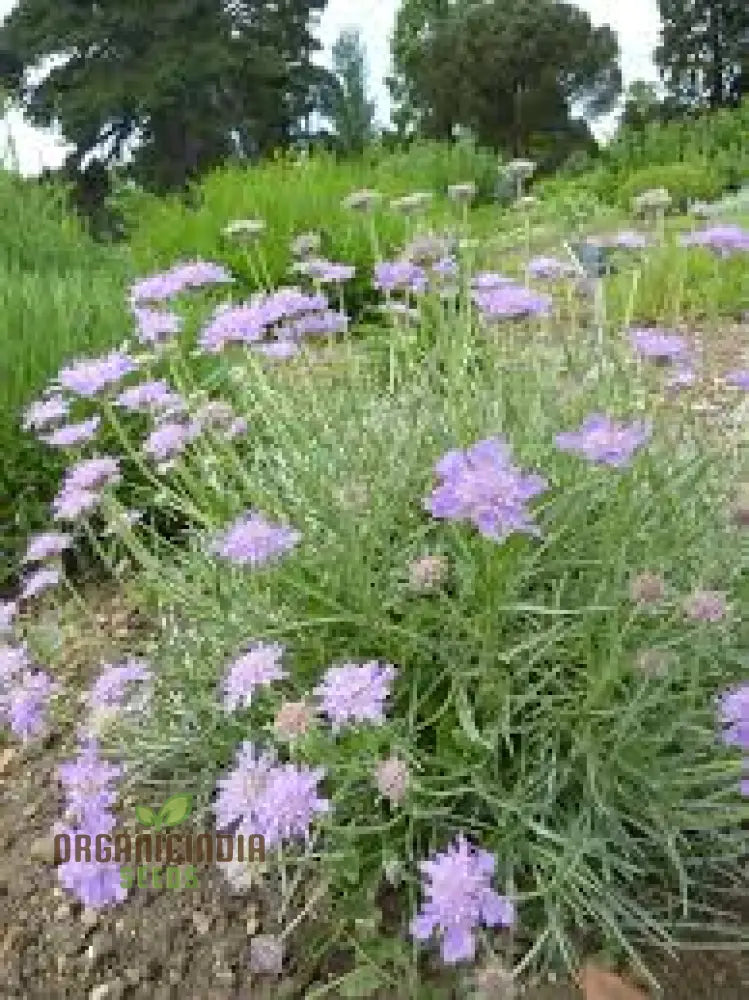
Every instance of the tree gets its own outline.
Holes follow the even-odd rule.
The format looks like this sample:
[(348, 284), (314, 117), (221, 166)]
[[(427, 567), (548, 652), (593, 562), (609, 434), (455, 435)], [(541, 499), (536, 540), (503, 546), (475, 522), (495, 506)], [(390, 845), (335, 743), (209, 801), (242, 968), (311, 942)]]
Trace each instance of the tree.
[(594, 28), (587, 15), (576, 7), (553, 0), (487, 0), (481, 4), (464, 0), (405, 0), (397, 19), (393, 45), (395, 74), (390, 83), (394, 99), (400, 103), (401, 120), (410, 119), (410, 127), (432, 137), (450, 138), (458, 125), (470, 127), (480, 142), (520, 155), (530, 154), (534, 135), (582, 133), (579, 125), (573, 125), (572, 109), (593, 119), (611, 109), (621, 89), (617, 39), (608, 27)]
[(661, 102), (659, 98), (657, 89), (654, 84), (641, 80), (635, 80), (630, 86), (627, 92), (623, 111), (620, 121), (620, 125), (639, 130), (643, 129), (646, 125), (661, 118)]
[(366, 61), (365, 50), (359, 32), (355, 30), (344, 30), (340, 34), (333, 48), (333, 70), (338, 84), (333, 94), (331, 117), (340, 147), (344, 152), (361, 152), (373, 135), (374, 105), (367, 97), (366, 78)]
[(683, 106), (715, 108), (739, 102), (744, 94), (749, 94), (749, 5), (746, 0), (658, 0), (663, 24), (661, 44), (656, 52), (656, 60), (667, 87)]
[[(324, 72), (311, 64), (311, 55), (319, 46), (310, 33), (310, 17), (324, 8), (326, 0), (277, 0), (273, 5), (255, 0), (88, 0), (21, 0), (0, 29), (2, 80), (33, 123), (47, 125), (58, 121), (67, 140), (76, 146), (68, 166), (76, 171), (95, 153), (108, 162), (117, 161), (123, 150), (137, 141), (132, 172), (146, 185), (157, 190), (176, 188), (237, 150), (262, 152), (275, 144), (288, 143), (308, 111), (309, 95)], [(52, 69), (40, 80), (29, 80), (25, 71), (56, 55)]]

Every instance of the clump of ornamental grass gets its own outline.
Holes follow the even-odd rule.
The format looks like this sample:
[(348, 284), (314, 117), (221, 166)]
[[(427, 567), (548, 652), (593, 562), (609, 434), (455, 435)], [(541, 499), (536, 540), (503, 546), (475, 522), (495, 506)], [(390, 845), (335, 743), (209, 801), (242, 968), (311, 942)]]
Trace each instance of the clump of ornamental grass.
[[(642, 945), (669, 946), (683, 923), (708, 925), (707, 888), (736, 866), (743, 818), (742, 753), (735, 739), (721, 740), (720, 697), (746, 680), (736, 618), (694, 610), (705, 579), (730, 603), (742, 570), (722, 503), (733, 460), (702, 455), (686, 410), (681, 444), (675, 449), (657, 411), (645, 412), (639, 369), (621, 364), (569, 400), (558, 393), (560, 379), (584, 376), (593, 362), (585, 345), (535, 344), (548, 302), (539, 294), (494, 280), (491, 299), (446, 320), (431, 308), (427, 354), (410, 352), (403, 328), (393, 330), (385, 365), (353, 366), (333, 383), (317, 384), (313, 374), (291, 387), (253, 351), (254, 326), (244, 352), (233, 356), (234, 409), (252, 430), (253, 447), (239, 461), (233, 441), (200, 438), (201, 452), (184, 448), (174, 458), (184, 484), (210, 469), (211, 489), (191, 494), (201, 516), (183, 549), (156, 557), (140, 552), (143, 590), (160, 609), (164, 629), (154, 658), (152, 699), (127, 740), (141, 786), (167, 778), (196, 789), (203, 816), (218, 828), (265, 834), (271, 864), (290, 874), (314, 860), (316, 877), (330, 886), (324, 912), (345, 936), (356, 920), (373, 918), (385, 892), (391, 933), (375, 937), (367, 954), (385, 982), (417, 954), (464, 974), (509, 949), (519, 972), (536, 965), (575, 966), (583, 939), (618, 949), (639, 964)], [(490, 324), (522, 324), (521, 348), (488, 333)], [(365, 504), (340, 504), (344, 484), (367, 484)], [(650, 567), (659, 567), (670, 587), (659, 587)], [(645, 665), (653, 649), (662, 656), (657, 670)], [(624, 336), (618, 354), (632, 351)]]

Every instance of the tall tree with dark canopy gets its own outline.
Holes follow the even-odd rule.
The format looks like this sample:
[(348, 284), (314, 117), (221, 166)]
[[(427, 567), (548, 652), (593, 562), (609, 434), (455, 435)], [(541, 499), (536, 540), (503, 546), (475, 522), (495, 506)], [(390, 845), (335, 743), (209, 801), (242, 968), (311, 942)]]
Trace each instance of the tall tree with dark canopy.
[(343, 30), (339, 36), (333, 48), (333, 71), (338, 83), (333, 99), (331, 117), (341, 150), (345, 152), (361, 152), (372, 137), (374, 129), (374, 103), (367, 98), (365, 49), (359, 31)]
[[(326, 0), (278, 0), (272, 5), (259, 0), (92, 0), (21, 0), (0, 29), (2, 81), (33, 123), (45, 126), (58, 121), (67, 140), (76, 146), (68, 166), (76, 170), (97, 150), (105, 160), (115, 160), (135, 139), (134, 174), (157, 191), (175, 188), (236, 152), (249, 156), (290, 141), (302, 127), (316, 86), (325, 72), (311, 63), (311, 56), (319, 46), (310, 31), (311, 18), (325, 7)], [(42, 79), (30, 79), (26, 71), (52, 58), (57, 60)]]
[(662, 41), (656, 53), (656, 59), (663, 78), (670, 92), (683, 106), (698, 108), (704, 106), (715, 108), (737, 103), (749, 92), (749, 3), (745, 0), (659, 0), (659, 8), (663, 22)]
[(393, 47), (395, 74), (389, 84), (402, 121), (409, 118), (412, 127), (431, 137), (449, 138), (457, 125), (470, 127), (480, 141), (521, 156), (529, 152), (533, 135), (580, 135), (580, 125), (572, 120), (573, 110), (592, 118), (611, 109), (621, 89), (617, 39), (609, 27), (594, 28), (585, 12), (572, 5), (551, 0), (489, 0), (480, 4), (464, 0), (405, 0), (397, 18)]

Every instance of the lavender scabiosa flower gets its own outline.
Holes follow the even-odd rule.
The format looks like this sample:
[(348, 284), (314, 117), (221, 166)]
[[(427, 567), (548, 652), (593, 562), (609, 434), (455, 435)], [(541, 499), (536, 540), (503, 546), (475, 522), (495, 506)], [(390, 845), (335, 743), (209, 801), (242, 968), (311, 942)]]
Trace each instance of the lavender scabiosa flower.
[(46, 428), (51, 424), (57, 423), (67, 416), (70, 406), (67, 400), (57, 394), (33, 403), (24, 411), (22, 426), (24, 430), (38, 430)]
[(670, 651), (653, 647), (648, 647), (639, 651), (635, 659), (635, 665), (638, 671), (647, 677), (651, 677), (662, 678), (666, 676), (673, 662), (674, 657)]
[(480, 925), (509, 927), (515, 923), (515, 907), (511, 900), (493, 890), (490, 884), (495, 868), (495, 858), (488, 852), (472, 847), (461, 833), (454, 845), (450, 845), (447, 850), (420, 864), (424, 879), (425, 902), (411, 922), (411, 933), (417, 940), (426, 941), (437, 931), (441, 939), (441, 955), (445, 963), (453, 964), (474, 959), (476, 945), (475, 932)]
[(38, 596), (46, 590), (50, 589), (58, 585), (61, 579), (61, 574), (59, 570), (55, 568), (41, 568), (25, 577), (20, 594), (21, 600), (31, 600)]
[(388, 697), (397, 672), (393, 665), (370, 661), (363, 664), (348, 663), (328, 668), (320, 684), (314, 689), (314, 693), (320, 700), (322, 712), (332, 721), (333, 732), (337, 732), (346, 725), (367, 722), (378, 724), (384, 723), (385, 702)]
[(725, 383), (735, 388), (749, 391), (749, 369), (743, 369), (730, 372), (725, 377)]
[(348, 317), (342, 313), (326, 310), (327, 311), (303, 315), (294, 321), (293, 326), (294, 335), (298, 337), (309, 336), (329, 336), (333, 334), (345, 332), (348, 326)]
[(153, 429), (144, 441), (143, 450), (148, 456), (160, 462), (167, 462), (177, 457), (200, 434), (200, 428), (194, 423), (190, 424), (174, 421), (166, 421)]
[(224, 706), (230, 713), (240, 707), (246, 708), (250, 706), (253, 693), (257, 688), (269, 685), (288, 676), (287, 672), (283, 669), (280, 662), (285, 649), (281, 644), (257, 642), (252, 644), (247, 651), (231, 663), (224, 685)]
[(63, 489), (67, 491), (75, 491), (96, 489), (109, 485), (113, 485), (121, 481), (121, 473), (118, 459), (110, 456), (101, 456), (83, 460), (73, 466), (66, 472), (63, 483)]
[(672, 332), (658, 329), (632, 329), (629, 334), (632, 347), (641, 357), (663, 363), (674, 362), (686, 362), (690, 356), (689, 348), (685, 338)]
[(237, 306), (222, 306), (217, 309), (212, 319), (201, 332), (199, 339), (200, 348), (209, 353), (218, 353), (231, 343), (253, 344), (263, 338), (268, 319), (263, 313), (260, 303), (251, 302)]
[(122, 776), (122, 770), (120, 766), (108, 763), (99, 756), (98, 743), (94, 740), (86, 740), (74, 758), (61, 764), (57, 773), (64, 792), (67, 811), (82, 825), (94, 824), (111, 827), (115, 822), (110, 810), (117, 800), (117, 792), (112, 783)]
[(652, 432), (651, 424), (637, 421), (629, 425), (612, 421), (608, 416), (597, 413), (588, 416), (578, 431), (560, 433), (556, 435), (556, 445), (561, 450), (579, 454), (591, 462), (617, 467), (625, 466), (630, 462), (635, 452), (649, 440)]
[(548, 315), (554, 302), (550, 296), (532, 291), (521, 286), (508, 284), (494, 288), (474, 291), (473, 300), (482, 316), (486, 320), (510, 319), (534, 315), (542, 316)]
[(736, 225), (721, 224), (713, 226), (701, 231), (683, 235), (680, 239), (682, 246), (689, 247), (695, 246), (708, 248), (726, 256), (735, 252), (749, 252), (749, 231)]
[[(267, 751), (259, 752), (251, 742), (245, 740), (237, 750), (235, 767), (225, 776), (218, 780), (214, 808), (217, 830), (224, 830), (237, 826), (252, 827), (257, 815), (257, 807), (269, 775), (276, 763), (275, 755)], [(255, 829), (251, 832), (259, 832)]]
[(89, 707), (93, 710), (108, 708), (118, 709), (123, 707), (128, 690), (129, 685), (150, 681), (152, 675), (148, 662), (139, 659), (131, 658), (120, 664), (105, 664), (99, 676), (93, 685), (87, 697)]
[(439, 261), (449, 257), (454, 248), (454, 241), (449, 237), (433, 233), (425, 233), (416, 237), (405, 247), (402, 257), (402, 262), (408, 262), (422, 267), (433, 266)]
[(54, 430), (49, 434), (41, 436), (41, 440), (53, 447), (71, 447), (85, 442), (94, 437), (100, 425), (101, 419), (99, 415), (94, 416), (78, 423), (65, 425)]
[(635, 576), (630, 583), (630, 598), (636, 603), (644, 605), (650, 605), (659, 603), (665, 595), (665, 587), (663, 577), (647, 570)]
[[(0, 636), (11, 631), (15, 619), (18, 612), (18, 604), (14, 601), (0, 601)], [(2, 672), (0, 666), (0, 677)]]
[(255, 828), (264, 838), (266, 846), (271, 848), (286, 842), (299, 839), (308, 840), (312, 823), (317, 815), (329, 812), (331, 807), (329, 800), (320, 797), (317, 786), (325, 775), (325, 769), (287, 763), (270, 769), (255, 807)]
[(510, 285), (514, 285), (513, 279), (498, 272), (479, 272), (473, 276), (472, 283), (473, 288), (479, 291), (483, 291), (500, 288)]
[(50, 698), (59, 691), (59, 686), (45, 671), (27, 670), (21, 675), (20, 680), (10, 690), (7, 702), (7, 714), (11, 731), (25, 743), (42, 734), (46, 727), (47, 713)]
[(696, 590), (684, 601), (684, 612), (690, 620), (711, 623), (716, 623), (722, 620), (727, 612), (726, 595), (722, 592), (707, 590)]
[(234, 279), (224, 267), (214, 263), (198, 260), (189, 262), (180, 262), (167, 271), (142, 279), (131, 286), (130, 296), (131, 302), (138, 303), (168, 299), (189, 288), (197, 288), (207, 285), (232, 283)]
[(374, 778), (376, 786), (381, 796), (388, 799), (392, 804), (397, 805), (403, 800), (407, 789), (409, 777), (409, 770), (407, 764), (397, 757), (392, 756), (384, 760), (380, 761), (375, 770)]
[(29, 541), (26, 552), (22, 560), (23, 563), (40, 562), (52, 557), (57, 557), (69, 548), (72, 543), (72, 537), (68, 534), (53, 531), (41, 533), (32, 537)]
[(53, 519), (57, 521), (75, 521), (83, 515), (92, 512), (99, 504), (101, 500), (101, 494), (95, 491), (80, 489), (63, 489), (55, 498), (52, 503)]
[(548, 482), (538, 475), (524, 473), (512, 463), (508, 444), (502, 437), (481, 440), (466, 451), (455, 450), (449, 452), (435, 465), (435, 472), (443, 481), (423, 502), (424, 509), (437, 519), (468, 520), (486, 537), (503, 542), (512, 532), (523, 532), (535, 535), (540, 533), (527, 509), (527, 502), (547, 490)]
[(25, 671), (30, 669), (31, 663), (28, 649), (25, 644), (21, 645), (0, 644), (0, 694), (8, 690), (11, 684)]
[(113, 352), (105, 357), (96, 359), (84, 359), (60, 371), (57, 377), (58, 383), (65, 389), (77, 395), (88, 398), (93, 397), (105, 388), (117, 383), (137, 369), (138, 363), (131, 357), (120, 352)]
[(676, 390), (688, 388), (694, 385), (697, 379), (697, 374), (693, 367), (677, 363), (676, 367), (666, 380), (665, 385), (666, 389)]
[(211, 549), (214, 553), (225, 559), (238, 565), (260, 566), (278, 557), (294, 548), (301, 539), (301, 533), (285, 525), (272, 523), (261, 513), (250, 511), (242, 515), (213, 541)]
[(568, 277), (576, 273), (576, 268), (570, 263), (551, 256), (538, 256), (533, 258), (528, 262), (527, 270), (531, 277), (544, 280), (555, 281)]
[(137, 325), (136, 335), (139, 342), (145, 345), (155, 345), (162, 344), (167, 340), (176, 335), (182, 330), (183, 322), (180, 316), (168, 311), (134, 306), (132, 312)]
[[(61, 886), (76, 897), (86, 908), (97, 910), (124, 901), (129, 893), (122, 885), (121, 866), (116, 862), (101, 862), (94, 860), (76, 860), (74, 855), (57, 868), (58, 879)], [(93, 845), (98, 835), (110, 833), (113, 828), (113, 822), (93, 820), (80, 827), (60, 827), (57, 832), (67, 834), (73, 844), (78, 834), (89, 836)]]
[(427, 277), (422, 267), (407, 261), (396, 261), (392, 262), (380, 262), (375, 265), (374, 287), (379, 290), (389, 292), (400, 290), (409, 290), (415, 293), (423, 292), (427, 286)]
[(749, 752), (749, 684), (745, 683), (734, 687), (724, 692), (718, 700), (718, 710), (723, 731), (722, 736), (723, 741), (727, 746), (736, 747)]
[(341, 284), (350, 280), (355, 276), (356, 270), (355, 266), (342, 263), (333, 262), (322, 259), (312, 259), (305, 262), (305, 268), (307, 275), (323, 284)]
[(174, 392), (164, 379), (142, 382), (123, 391), (115, 401), (118, 406), (132, 412), (155, 412), (168, 410), (173, 413), (182, 411), (186, 405), (180, 395)]
[(289, 741), (303, 736), (309, 729), (314, 717), (314, 713), (311, 707), (304, 700), (295, 702), (284, 702), (277, 711), (274, 721), (274, 733), (278, 739)]
[(624, 250), (629, 250), (644, 249), (650, 245), (652, 241), (648, 236), (639, 232), (632, 230), (622, 230), (611, 236), (604, 237), (602, 241), (602, 245), (613, 247)]

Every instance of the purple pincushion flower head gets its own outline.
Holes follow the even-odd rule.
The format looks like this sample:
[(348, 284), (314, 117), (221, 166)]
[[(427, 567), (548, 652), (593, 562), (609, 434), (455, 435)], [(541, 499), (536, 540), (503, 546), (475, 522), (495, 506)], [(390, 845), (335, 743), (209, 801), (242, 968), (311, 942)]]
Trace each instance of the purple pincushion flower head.
[(735, 388), (749, 391), (749, 369), (743, 369), (730, 372), (724, 377), (727, 384)]
[(59, 422), (66, 417), (69, 411), (69, 402), (59, 395), (54, 395), (30, 404), (24, 413), (22, 426), (24, 430), (38, 430), (46, 428), (51, 424)]
[(233, 279), (226, 269), (217, 264), (200, 260), (178, 263), (165, 272), (155, 274), (138, 281), (131, 286), (130, 299), (134, 305), (146, 302), (162, 301), (173, 297), (190, 288), (196, 288), (207, 285), (232, 283)]
[(63, 486), (64, 491), (73, 491), (97, 489), (105, 485), (117, 484), (121, 479), (119, 460), (108, 455), (83, 460), (68, 469), (64, 477)]
[(217, 309), (213, 317), (200, 334), (199, 345), (203, 351), (217, 353), (230, 343), (252, 344), (262, 339), (264, 335), (267, 321), (259, 305), (253, 302), (236, 306), (222, 306)]
[(92, 822), (111, 826), (114, 821), (110, 811), (117, 799), (117, 792), (112, 784), (122, 775), (122, 769), (100, 758), (97, 742), (93, 740), (86, 740), (80, 748), (76, 757), (63, 763), (59, 768), (58, 775), (65, 794), (66, 809), (76, 817), (76, 821), (85, 825)]
[(137, 369), (138, 363), (131, 357), (120, 352), (113, 352), (103, 358), (93, 359), (84, 359), (60, 371), (57, 380), (61, 387), (81, 397), (92, 397), (108, 386), (115, 384)]
[(29, 669), (31, 664), (28, 648), (24, 645), (0, 644), (0, 693), (7, 692), (12, 684), (24, 671)]
[(59, 556), (71, 546), (72, 540), (71, 536), (67, 534), (53, 531), (38, 534), (29, 539), (26, 552), (22, 560), (23, 563), (40, 562), (50, 558)]
[(63, 489), (54, 499), (52, 505), (53, 517), (54, 521), (76, 521), (79, 517), (92, 511), (98, 506), (101, 500), (101, 494), (90, 490), (76, 489)]
[(114, 823), (113, 819), (94, 818), (78, 827), (69, 827), (59, 826), (54, 832), (67, 835), (71, 844), (71, 858), (58, 866), (57, 873), (60, 885), (75, 896), (87, 908), (96, 910), (123, 901), (127, 896), (127, 890), (122, 886), (121, 867), (117, 862), (101, 862), (93, 858), (89, 860), (76, 860), (74, 846), (77, 835), (88, 835), (93, 846), (97, 836), (111, 833)]
[(576, 274), (577, 270), (571, 263), (555, 257), (545, 256), (533, 257), (528, 263), (527, 268), (529, 274), (535, 278), (550, 281), (556, 281)]
[(356, 271), (355, 266), (321, 259), (314, 258), (304, 261), (305, 274), (323, 284), (340, 284), (351, 280), (355, 275)]
[(313, 690), (320, 700), (323, 713), (331, 720), (334, 732), (349, 724), (364, 723), (382, 724), (384, 720), (385, 704), (397, 672), (393, 665), (370, 661), (363, 664), (348, 663), (328, 668), (321, 683)]
[(12, 630), (13, 624), (18, 612), (18, 604), (14, 601), (0, 601), (0, 636), (4, 635)]
[(579, 430), (572, 432), (563, 432), (556, 435), (556, 445), (561, 450), (577, 453), (590, 461), (615, 467), (622, 467), (630, 462), (635, 452), (649, 440), (652, 432), (651, 424), (637, 421), (631, 424), (616, 423), (604, 414), (595, 413), (586, 418)]
[(86, 420), (78, 423), (65, 425), (55, 429), (51, 433), (41, 436), (41, 440), (53, 447), (72, 447), (90, 440), (96, 433), (100, 425), (101, 419), (98, 414)]
[(128, 659), (125, 663), (104, 665), (100, 674), (89, 692), (88, 701), (90, 707), (95, 710), (105, 708), (119, 708), (123, 706), (128, 686), (140, 682), (147, 682), (151, 677), (151, 671), (146, 661), (135, 659)]
[(250, 706), (253, 693), (257, 688), (270, 685), (275, 681), (284, 679), (287, 675), (280, 662), (285, 649), (281, 644), (257, 642), (252, 644), (245, 653), (232, 662), (224, 683), (224, 705), (230, 713), (240, 707), (246, 708)]
[(718, 702), (720, 719), (723, 730), (722, 737), (724, 742), (727, 746), (736, 747), (749, 752), (749, 683), (736, 686), (723, 693)]
[(260, 751), (249, 741), (244, 741), (237, 751), (235, 766), (228, 774), (218, 780), (214, 808), (217, 829), (222, 831), (238, 826), (251, 827), (255, 821), (257, 806), (269, 774), (276, 763), (276, 756), (270, 751)]
[(59, 570), (55, 568), (40, 568), (24, 578), (20, 595), (21, 600), (31, 600), (47, 590), (57, 586), (61, 579), (61, 574)]
[(28, 670), (22, 674), (19, 682), (14, 683), (7, 698), (7, 716), (13, 734), (26, 742), (42, 734), (46, 727), (46, 719), (50, 698), (59, 690), (59, 686), (47, 673), (37, 670)]
[(690, 350), (685, 338), (669, 331), (654, 328), (652, 329), (632, 329), (629, 334), (632, 347), (641, 357), (661, 362), (687, 362), (690, 357)]
[(320, 797), (317, 786), (325, 775), (325, 769), (287, 763), (273, 767), (268, 774), (261, 794), (256, 802), (255, 813), (256, 830), (248, 831), (261, 833), (267, 847), (274, 847), (286, 842), (300, 839), (308, 840), (312, 823), (317, 815), (329, 812), (331, 802)]
[(547, 481), (535, 474), (526, 474), (512, 464), (509, 446), (503, 437), (481, 440), (465, 451), (457, 450), (448, 452), (435, 466), (435, 472), (443, 481), (423, 502), (424, 508), (435, 518), (453, 520), (467, 520), (476, 526), (483, 536), (501, 542), (513, 532), (539, 534), (526, 504), (547, 489)]
[(184, 409), (185, 404), (181, 397), (175, 393), (164, 379), (160, 379), (137, 384), (123, 391), (115, 401), (118, 406), (131, 412), (156, 412), (168, 409), (173, 412)]
[(695, 246), (704, 247), (725, 255), (735, 252), (749, 252), (749, 231), (736, 225), (723, 224), (712, 226), (700, 231), (682, 235), (680, 239), (682, 246)]
[(423, 268), (409, 261), (396, 261), (392, 262), (380, 262), (375, 265), (374, 287), (379, 290), (389, 292), (400, 290), (408, 290), (415, 293), (423, 292), (427, 286), (427, 277)]
[(213, 553), (237, 565), (257, 567), (262, 565), (294, 548), (301, 539), (301, 533), (285, 525), (272, 523), (262, 514), (258, 512), (248, 511), (235, 521), (215, 539), (211, 546)]
[(553, 302), (551, 296), (535, 292), (522, 286), (508, 284), (492, 288), (473, 291), (473, 300), (482, 316), (486, 320), (511, 319), (534, 315), (542, 316), (550, 314)]
[(137, 325), (137, 338), (141, 344), (160, 344), (179, 333), (182, 328), (182, 318), (168, 311), (145, 308), (135, 306), (133, 310), (133, 315)]
[(483, 291), (500, 288), (509, 285), (515, 284), (512, 278), (506, 276), (496, 272), (480, 272), (475, 274), (472, 280), (472, 285), (475, 290)]
[(149, 456), (160, 462), (168, 461), (181, 454), (190, 443), (195, 440), (200, 433), (200, 427), (196, 424), (169, 420), (160, 424), (152, 430), (144, 441), (143, 450)]
[(443, 961), (448, 964), (473, 960), (476, 948), (475, 932), (480, 925), (512, 927), (516, 916), (513, 902), (493, 890), (490, 883), (495, 869), (495, 858), (488, 852), (472, 847), (461, 833), (455, 844), (419, 865), (424, 877), (424, 891), (426, 899), (421, 909), (411, 921), (411, 933), (417, 940), (426, 941), (436, 932), (439, 936)]

